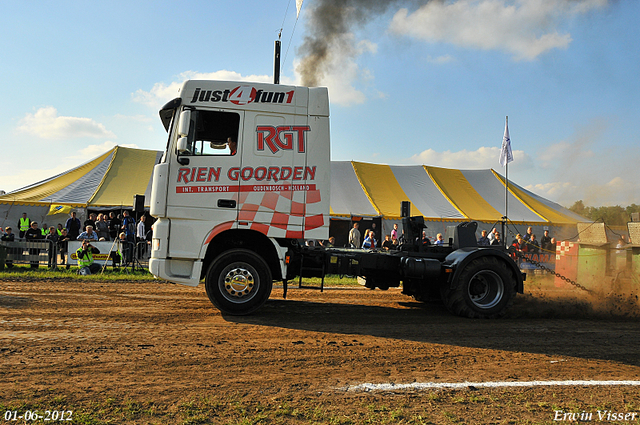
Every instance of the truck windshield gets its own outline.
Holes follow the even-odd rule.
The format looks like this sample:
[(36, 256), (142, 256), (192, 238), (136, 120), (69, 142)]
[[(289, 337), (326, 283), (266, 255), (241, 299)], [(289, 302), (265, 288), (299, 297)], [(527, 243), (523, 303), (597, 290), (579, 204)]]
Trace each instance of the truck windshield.
[(240, 123), (240, 116), (238, 113), (217, 111), (210, 111), (194, 110), (191, 115), (191, 123), (188, 136), (188, 148), (186, 152), (181, 152), (181, 155), (235, 155), (237, 147)]

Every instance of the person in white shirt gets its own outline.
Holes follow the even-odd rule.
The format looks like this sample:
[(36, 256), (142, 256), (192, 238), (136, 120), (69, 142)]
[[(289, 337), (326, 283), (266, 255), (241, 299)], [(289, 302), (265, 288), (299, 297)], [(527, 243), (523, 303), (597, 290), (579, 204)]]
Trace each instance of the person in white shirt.
[(352, 248), (360, 248), (360, 240), (361, 236), (359, 230), (358, 231), (359, 225), (357, 222), (353, 224), (353, 228), (350, 230), (348, 239), (349, 245)]
[(77, 238), (77, 240), (83, 240), (98, 241), (98, 234), (93, 230), (93, 226), (89, 225), (86, 226), (86, 231), (82, 232)]
[[(142, 258), (146, 253), (147, 249), (146, 238), (146, 216), (142, 215), (137, 225), (136, 233), (137, 241), (141, 244), (138, 245), (138, 259)], [(141, 242), (145, 242), (145, 244), (140, 243)]]

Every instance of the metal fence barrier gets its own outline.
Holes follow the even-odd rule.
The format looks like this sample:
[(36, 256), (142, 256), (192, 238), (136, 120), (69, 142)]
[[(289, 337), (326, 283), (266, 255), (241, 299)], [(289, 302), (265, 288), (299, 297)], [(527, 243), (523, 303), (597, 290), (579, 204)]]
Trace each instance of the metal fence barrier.
[(41, 264), (51, 268), (55, 268), (55, 262), (53, 259), (57, 254), (57, 248), (55, 242), (48, 240), (40, 240), (38, 241), (0, 241), (0, 245), (6, 248), (5, 267), (10, 268), (18, 264), (28, 264), (33, 268), (38, 268)]
[[(15, 265), (29, 265), (33, 268), (45, 267), (53, 270), (59, 267), (66, 267), (77, 266), (76, 250), (81, 247), (82, 241), (69, 241), (61, 246), (50, 240), (29, 241), (20, 240), (16, 241), (0, 241), (0, 245), (5, 255), (4, 264), (7, 268), (11, 268)], [(141, 241), (137, 243), (126, 241), (104, 241), (90, 243), (100, 250), (100, 254), (94, 255), (94, 262), (106, 267), (111, 267), (115, 269), (132, 270), (143, 270), (147, 268), (150, 251), (146, 241)]]

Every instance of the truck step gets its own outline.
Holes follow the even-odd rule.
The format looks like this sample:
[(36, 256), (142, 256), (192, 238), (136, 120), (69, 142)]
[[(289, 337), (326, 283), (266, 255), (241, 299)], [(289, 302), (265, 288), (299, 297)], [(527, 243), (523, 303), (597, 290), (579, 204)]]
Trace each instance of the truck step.
[[(322, 293), (324, 289), (325, 266), (323, 262), (321, 267), (304, 267), (304, 257), (302, 257), (300, 267), (298, 289), (319, 289)], [(315, 286), (303, 285), (302, 280), (304, 275), (316, 275), (320, 272), (321, 280), (320, 286)]]

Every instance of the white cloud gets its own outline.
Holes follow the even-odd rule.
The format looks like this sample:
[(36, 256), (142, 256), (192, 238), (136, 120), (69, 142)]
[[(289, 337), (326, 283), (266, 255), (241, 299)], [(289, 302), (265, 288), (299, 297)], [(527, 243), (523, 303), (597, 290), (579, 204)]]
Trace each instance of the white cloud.
[[(640, 154), (633, 149), (625, 150), (610, 149), (604, 152), (596, 152), (586, 148), (593, 142), (582, 136), (595, 128), (591, 125), (581, 129), (570, 139), (574, 142), (561, 141), (550, 145), (538, 155), (533, 156), (523, 150), (513, 150), (514, 162), (510, 163), (509, 172), (509, 180), (543, 197), (568, 207), (578, 200), (583, 200), (585, 204), (591, 206), (640, 204), (640, 168), (636, 166), (640, 160)], [(504, 175), (504, 167), (500, 166), (498, 160), (500, 151), (500, 147), (481, 147), (476, 150), (440, 151), (428, 149), (407, 159), (412, 163), (457, 169), (486, 169), (491, 168)]]
[(541, 196), (551, 199), (557, 199), (565, 195), (566, 193), (574, 191), (578, 189), (576, 185), (570, 182), (552, 182), (550, 183), (545, 183), (531, 184), (524, 186), (526, 189), (531, 191)]
[(41, 163), (42, 167), (36, 169), (26, 168), (22, 168), (15, 174), (15, 170), (11, 170), (12, 174), (8, 175), (1, 175), (2, 186), (0, 188), (8, 193), (36, 182), (44, 180), (68, 170), (70, 168), (66, 158), (62, 162), (56, 161), (57, 165), (51, 168), (47, 168), (48, 163), (45, 162)]
[[(328, 65), (320, 84), (329, 88), (331, 103), (345, 105), (362, 104), (366, 99), (366, 95), (355, 87), (355, 83), (365, 83), (373, 79), (371, 72), (367, 69), (360, 68), (355, 61), (356, 57), (368, 52), (375, 53), (377, 49), (376, 44), (365, 39), (355, 44), (353, 34), (347, 34), (338, 42), (341, 47)], [(183, 72), (177, 76), (176, 80), (168, 84), (162, 83), (157, 83), (148, 91), (140, 89), (132, 94), (133, 101), (144, 104), (155, 109), (159, 109), (167, 102), (179, 95), (179, 90), (185, 80), (203, 80), (236, 81), (267, 83), (273, 83), (273, 75), (243, 75), (235, 71), (221, 70), (209, 73), (190, 71)], [(281, 84), (288, 85), (301, 85), (301, 76), (296, 72), (294, 78), (282, 75), (280, 79)], [(376, 96), (384, 97), (383, 93), (376, 92)], [(294, 68), (298, 67), (299, 62), (295, 62)]]
[[(455, 152), (449, 151), (439, 152), (432, 149), (428, 149), (409, 158), (410, 162), (447, 168), (464, 169), (485, 169), (492, 168), (498, 170), (502, 168), (499, 163), (500, 148), (496, 147), (481, 147), (474, 151), (463, 150)], [(528, 169), (533, 166), (533, 162), (528, 154), (520, 150), (513, 150), (514, 162), (522, 170)]]
[(85, 137), (98, 138), (102, 138), (106, 137), (115, 138), (115, 134), (107, 130), (104, 125), (88, 118), (58, 116), (58, 111), (53, 106), (49, 106), (38, 109), (34, 114), (27, 113), (24, 118), (20, 120), (18, 127), (18, 131), (39, 137), (45, 139), (64, 139)]
[[(105, 153), (115, 147), (116, 143), (109, 141), (105, 141), (104, 143), (96, 145), (89, 145), (79, 150), (78, 155), (73, 156), (72, 158), (77, 158), (81, 162), (85, 162), (95, 158)], [(118, 146), (133, 148), (138, 148), (138, 146), (134, 144), (122, 144)]]
[[(362, 40), (356, 43), (354, 34), (347, 33), (335, 37), (329, 49), (332, 53), (331, 57), (322, 62), (323, 70), (316, 70), (318, 77), (317, 85), (328, 87), (330, 95), (330, 103), (346, 106), (365, 103), (367, 97), (356, 85), (366, 84), (374, 79), (370, 69), (362, 68), (356, 63), (356, 58), (366, 53), (377, 53), (377, 45), (369, 40)], [(300, 61), (295, 61), (294, 65), (295, 73), (295, 84), (301, 84), (302, 78), (300, 72)], [(383, 93), (376, 92), (375, 97), (384, 97)]]
[[(588, 206), (608, 206), (617, 205), (626, 206), (634, 203), (638, 204), (640, 200), (637, 195), (640, 193), (640, 183), (631, 179), (627, 179), (619, 177), (614, 177), (607, 181), (608, 177), (602, 176), (602, 182), (592, 180), (587, 175), (570, 174), (566, 177), (573, 177), (571, 181), (559, 181), (547, 183), (531, 184), (523, 187), (539, 195), (555, 201), (567, 207), (571, 206), (576, 200), (583, 200), (584, 204)], [(608, 170), (606, 174), (611, 174)]]
[[(109, 140), (104, 143), (86, 146), (78, 150), (71, 150), (61, 157), (49, 162), (46, 151), (39, 163), (43, 166), (37, 169), (23, 168), (15, 175), (15, 170), (7, 168), (0, 170), (0, 178), (2, 185), (0, 189), (9, 192), (52, 177), (62, 173), (94, 159), (105, 153), (114, 147), (117, 144)], [(134, 144), (120, 144), (119, 146), (134, 148), (139, 148)], [(55, 167), (48, 166), (55, 163)], [(3, 175), (4, 172), (12, 174)]]
[(606, 0), (458, 0), (456, 1), (431, 1), (411, 14), (407, 9), (400, 9), (392, 19), (390, 30), (397, 34), (406, 35), (430, 42), (444, 42), (467, 48), (473, 48), (485, 50), (499, 50), (511, 53), (516, 60), (531, 60), (551, 49), (566, 49), (572, 40), (570, 34), (560, 32), (557, 28), (561, 20), (608, 5)]
[(339, 73), (337, 72), (327, 72), (320, 81), (319, 85), (328, 87), (331, 102), (343, 106), (348, 106), (356, 104), (361, 104), (365, 102), (366, 98), (365, 94), (361, 91), (355, 88), (354, 81), (361, 78), (365, 75), (354, 61), (345, 61)]

